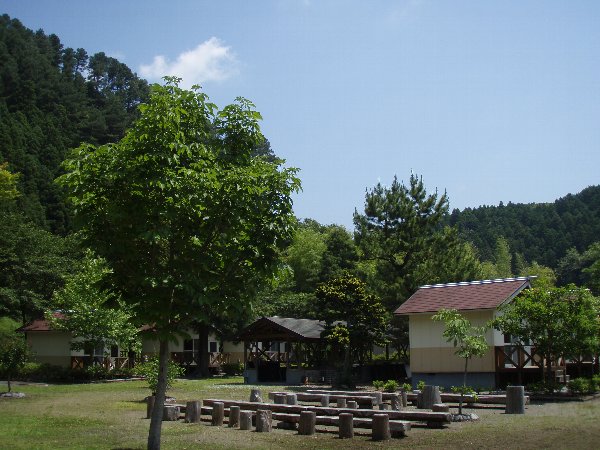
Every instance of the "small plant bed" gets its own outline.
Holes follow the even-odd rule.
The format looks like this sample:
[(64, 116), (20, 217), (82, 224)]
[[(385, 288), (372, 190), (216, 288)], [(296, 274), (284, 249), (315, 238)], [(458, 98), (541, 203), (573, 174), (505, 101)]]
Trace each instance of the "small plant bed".
[(558, 402), (571, 401), (588, 401), (600, 398), (600, 375), (595, 375), (592, 377), (581, 377), (570, 380), (566, 385), (563, 384), (539, 382), (528, 385), (527, 388), (533, 401), (542, 402), (554, 401)]

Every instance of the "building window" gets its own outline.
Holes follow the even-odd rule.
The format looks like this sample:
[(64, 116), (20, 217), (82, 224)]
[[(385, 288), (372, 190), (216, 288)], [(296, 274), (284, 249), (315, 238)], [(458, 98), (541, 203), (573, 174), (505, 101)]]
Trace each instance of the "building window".
[(216, 341), (210, 341), (209, 344), (209, 352), (214, 353), (218, 352), (218, 348), (217, 343)]

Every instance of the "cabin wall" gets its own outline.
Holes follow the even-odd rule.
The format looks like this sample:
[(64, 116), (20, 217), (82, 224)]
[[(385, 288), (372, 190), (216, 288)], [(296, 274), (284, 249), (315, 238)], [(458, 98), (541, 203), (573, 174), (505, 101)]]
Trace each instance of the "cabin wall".
[[(447, 342), (443, 335), (445, 327), (444, 323), (431, 320), (432, 314), (414, 314), (409, 317), (410, 361), (413, 383), (421, 380), (445, 386), (461, 384), (465, 360), (457, 356), (452, 342)], [(472, 358), (468, 364), (469, 378), (473, 385), (490, 386), (494, 384), (495, 373), (494, 346), (497, 340), (502, 338), (493, 330), (488, 330), (485, 335), (489, 346), (487, 353), (481, 358)], [(495, 316), (492, 310), (461, 312), (474, 326), (483, 326)]]
[(69, 332), (49, 331), (45, 331), (35, 332), (31, 331), (26, 333), (27, 342), (33, 353), (32, 359), (34, 362), (51, 364), (63, 367), (71, 367), (71, 347), (70, 349), (71, 336)]

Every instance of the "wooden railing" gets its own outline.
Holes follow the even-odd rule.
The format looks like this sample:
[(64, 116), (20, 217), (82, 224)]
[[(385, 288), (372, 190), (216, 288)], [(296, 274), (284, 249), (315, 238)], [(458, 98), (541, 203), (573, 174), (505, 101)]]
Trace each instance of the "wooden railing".
[[(172, 360), (177, 363), (181, 365), (186, 367), (198, 365), (197, 352), (173, 352), (171, 355)], [(230, 362), (231, 355), (229, 353), (215, 352), (209, 352), (209, 367), (218, 367), (222, 365)]]
[(90, 356), (71, 356), (71, 368), (76, 369), (82, 369), (87, 366), (101, 366), (109, 370), (116, 369), (131, 368), (134, 364), (131, 358), (127, 357), (95, 356), (90, 359)]

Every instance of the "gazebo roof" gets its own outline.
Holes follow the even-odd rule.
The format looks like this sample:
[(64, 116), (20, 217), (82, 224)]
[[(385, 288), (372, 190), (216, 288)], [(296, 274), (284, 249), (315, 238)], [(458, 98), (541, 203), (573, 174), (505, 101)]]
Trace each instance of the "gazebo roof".
[(317, 341), (321, 339), (321, 334), (325, 327), (325, 322), (311, 319), (284, 318), (282, 317), (274, 316), (272, 317), (263, 317), (258, 319), (243, 330), (240, 335), (240, 340), (249, 341)]

